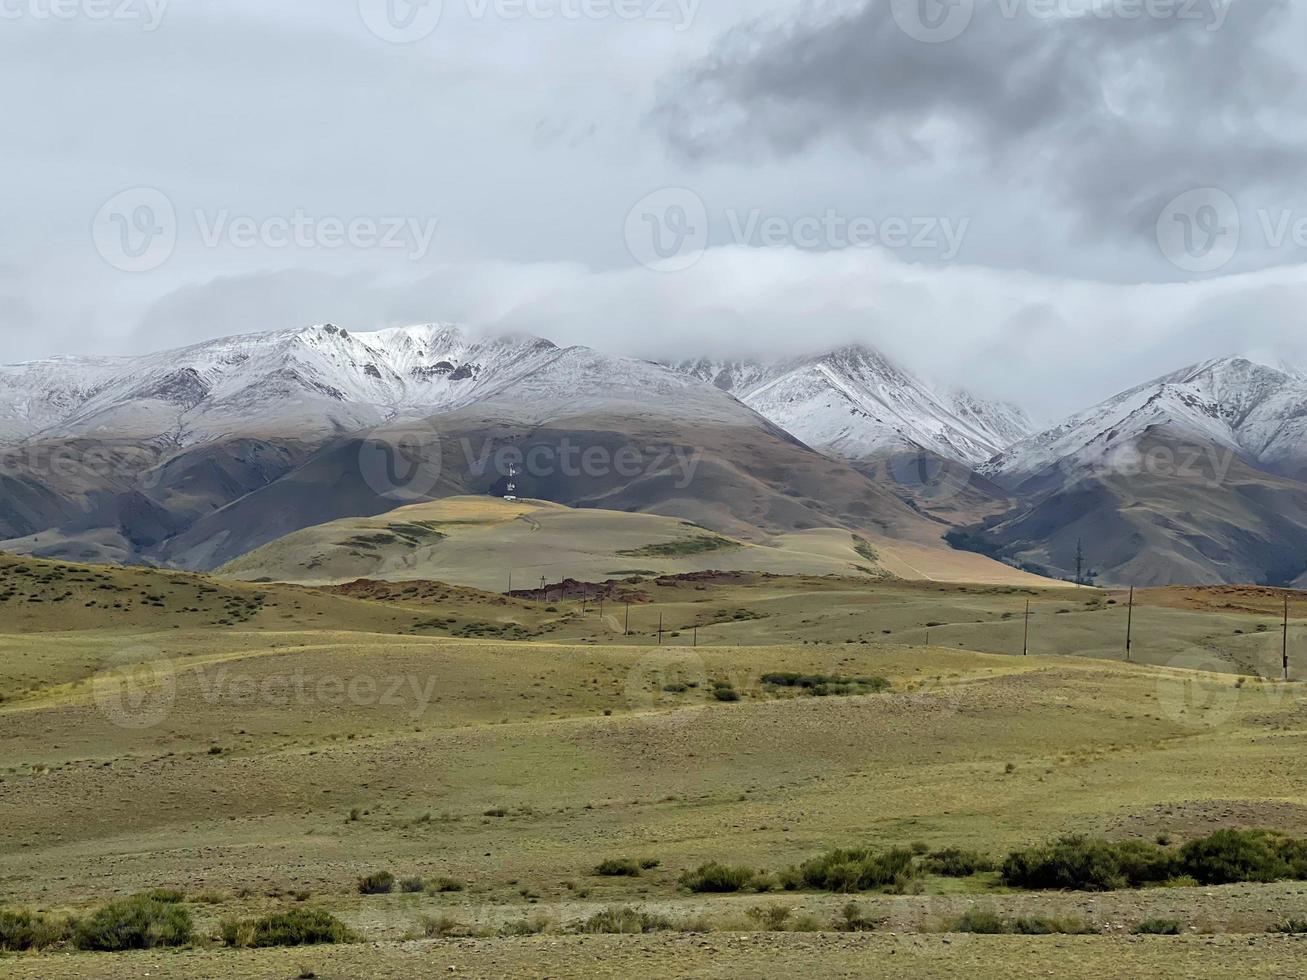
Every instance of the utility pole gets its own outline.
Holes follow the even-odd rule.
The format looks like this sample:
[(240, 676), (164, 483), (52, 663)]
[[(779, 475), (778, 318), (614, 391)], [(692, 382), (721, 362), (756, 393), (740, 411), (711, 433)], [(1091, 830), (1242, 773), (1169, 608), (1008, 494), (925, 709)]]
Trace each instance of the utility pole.
[(1127, 662), (1132, 662), (1132, 636), (1134, 595), (1135, 591), (1134, 587), (1130, 587), (1130, 592), (1128, 610), (1128, 618), (1126, 644)]
[(1075, 560), (1076, 564), (1076, 576), (1075, 583), (1078, 587), (1084, 584), (1083, 570), (1084, 562), (1084, 556), (1082, 544), (1082, 539), (1078, 539), (1077, 544)]
[(508, 575), (508, 593), (511, 597), (513, 590), (513, 573), (510, 568)]
[(538, 598), (538, 605), (541, 605), (545, 602), (547, 602), (546, 584), (546, 578), (542, 574), (540, 581), (540, 592)]
[(930, 630), (928, 627), (925, 634), (925, 645), (928, 649), (930, 646)]
[(1290, 670), (1287, 640), (1289, 617), (1289, 598), (1288, 593), (1286, 590), (1284, 605), (1284, 621), (1282, 647), (1283, 665), (1284, 680), (1287, 682), (1290, 678)]
[(1026, 604), (1024, 634), (1023, 645), (1023, 656), (1028, 656), (1029, 640), (1030, 604), (1030, 600), (1026, 600)]
[(601, 592), (599, 602), (599, 614), (601, 621), (603, 617), (604, 596)]
[(629, 625), (630, 611), (630, 603), (628, 599), (625, 608), (625, 616), (624, 635), (629, 637), (630, 633)]
[(658, 638), (658, 645), (662, 646), (663, 628), (663, 618), (661, 612), (659, 617)]
[(697, 625), (695, 625), (693, 633), (693, 646), (697, 649)]

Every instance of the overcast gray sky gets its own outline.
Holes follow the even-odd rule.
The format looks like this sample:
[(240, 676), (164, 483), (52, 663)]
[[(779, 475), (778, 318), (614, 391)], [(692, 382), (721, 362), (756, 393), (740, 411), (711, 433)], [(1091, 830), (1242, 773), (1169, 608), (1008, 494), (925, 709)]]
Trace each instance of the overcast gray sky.
[(1286, 0), (879, 0), (812, 4), (777, 0), (0, 0), (0, 167), (0, 360), (158, 349), (221, 335), (331, 321), (359, 330), (430, 319), (517, 330), (640, 356), (793, 352), (854, 340), (875, 344), (925, 374), (1019, 401), (1046, 419), (1193, 360), (1235, 352), (1307, 365), (1300, 312), (1307, 307), (1307, 210), (1303, 11)]

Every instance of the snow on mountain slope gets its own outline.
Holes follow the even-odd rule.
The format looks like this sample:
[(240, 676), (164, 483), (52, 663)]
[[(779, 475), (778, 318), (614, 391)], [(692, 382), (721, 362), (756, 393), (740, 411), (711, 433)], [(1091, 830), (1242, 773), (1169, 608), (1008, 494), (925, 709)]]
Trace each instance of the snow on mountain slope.
[(475, 338), (451, 325), (423, 325), (356, 334), (326, 324), (308, 329), (237, 336), (139, 357), (63, 358), (0, 367), (0, 441), (78, 436), (152, 440), (178, 449), (234, 434), (315, 438), (481, 405), (513, 421), (540, 420), (615, 408), (708, 421), (763, 423), (727, 394), (657, 364), (607, 355), (581, 347), (563, 349), (536, 337)]
[(820, 355), (768, 364), (745, 361), (687, 361), (673, 365), (675, 369), (730, 392), (754, 410), (814, 448), (855, 460), (886, 452), (927, 450), (972, 466), (984, 462), (1030, 433), (1031, 425), (1024, 412), (1016, 406), (985, 400), (963, 390), (937, 391), (872, 349), (852, 345)]
[(1307, 375), (1238, 358), (1223, 358), (1191, 366), (1126, 391), (1048, 430), (1021, 441), (980, 469), (984, 473), (1014, 486), (1053, 467), (1073, 468), (1111, 463), (1117, 453), (1130, 453), (1135, 442), (1150, 429), (1163, 427), (1172, 437), (1232, 450), (1267, 470), (1297, 477), (1307, 472)]

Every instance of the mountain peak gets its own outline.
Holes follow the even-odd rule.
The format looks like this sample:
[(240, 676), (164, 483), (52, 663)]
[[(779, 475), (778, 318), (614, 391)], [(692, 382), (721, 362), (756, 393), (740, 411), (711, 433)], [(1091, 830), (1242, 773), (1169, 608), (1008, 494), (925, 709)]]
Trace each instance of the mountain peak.
[(694, 360), (671, 365), (674, 369), (718, 386), (814, 448), (856, 461), (891, 452), (927, 450), (972, 465), (988, 459), (1031, 431), (1029, 421), (1021, 410), (984, 399), (964, 391), (938, 392), (875, 348), (859, 343), (849, 343), (813, 355), (770, 362)]

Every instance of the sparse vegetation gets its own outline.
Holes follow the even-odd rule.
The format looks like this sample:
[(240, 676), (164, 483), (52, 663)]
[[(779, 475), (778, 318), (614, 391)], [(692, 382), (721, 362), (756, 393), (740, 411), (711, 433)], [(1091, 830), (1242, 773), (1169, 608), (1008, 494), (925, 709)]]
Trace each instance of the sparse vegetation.
[(872, 891), (902, 892), (917, 873), (912, 852), (906, 848), (893, 848), (882, 851), (865, 848), (835, 850), (809, 860), (784, 874), (781, 879), (787, 888), (804, 888), (845, 893)]
[(972, 908), (950, 924), (945, 931), (989, 935), (1094, 935), (1099, 931), (1076, 919), (1069, 919), (1028, 916), (1006, 919), (992, 911)]
[(395, 878), (393, 874), (387, 871), (377, 871), (364, 876), (359, 879), (357, 885), (358, 892), (363, 895), (374, 895), (387, 894), (393, 891), (395, 884)]
[(673, 558), (686, 557), (740, 547), (737, 543), (717, 535), (701, 534), (690, 538), (665, 543), (648, 545), (637, 549), (618, 552), (621, 557), (638, 558)]
[(90, 951), (111, 952), (181, 946), (190, 943), (194, 936), (192, 919), (185, 907), (174, 902), (160, 902), (146, 896), (136, 896), (109, 903), (96, 910), (92, 915), (77, 922), (73, 931), (73, 943), (77, 948)]
[(930, 853), (923, 858), (922, 867), (927, 873), (946, 877), (962, 878), (994, 870), (994, 861), (978, 853), (958, 848), (943, 848)]
[(674, 927), (666, 916), (628, 907), (604, 909), (576, 926), (575, 932), (591, 934), (609, 934), (636, 935), (670, 930)]
[(1182, 926), (1178, 920), (1158, 918), (1142, 921), (1132, 932), (1137, 935), (1175, 936), (1180, 934)]
[(762, 684), (772, 690), (782, 689), (818, 697), (860, 695), (883, 692), (891, 687), (890, 682), (883, 677), (846, 677), (835, 675), (803, 674), (792, 672), (775, 672), (762, 675)]
[(606, 859), (596, 866), (594, 873), (599, 876), (612, 877), (639, 877), (641, 869), (639, 863), (634, 860), (626, 858)]
[(226, 946), (259, 948), (304, 946), (352, 942), (356, 939), (345, 925), (323, 909), (297, 908), (259, 918), (243, 920), (225, 920), (220, 927), (220, 938)]
[(68, 922), (22, 909), (0, 909), (0, 952), (23, 952), (46, 949), (66, 940), (70, 934), (70, 926)]
[(1178, 851), (1143, 841), (1112, 842), (1080, 836), (1065, 836), (1052, 844), (1011, 853), (1002, 865), (1002, 878), (1007, 885), (1024, 888), (1099, 891), (1171, 883), (1181, 876), (1203, 885), (1274, 881), (1307, 878), (1307, 843), (1269, 832), (1254, 830), (1222, 830), (1187, 843)]
[(684, 874), (680, 877), (680, 884), (691, 892), (700, 893), (735, 893), (748, 890), (752, 887), (758, 875), (754, 870), (740, 866), (734, 867), (712, 862)]

